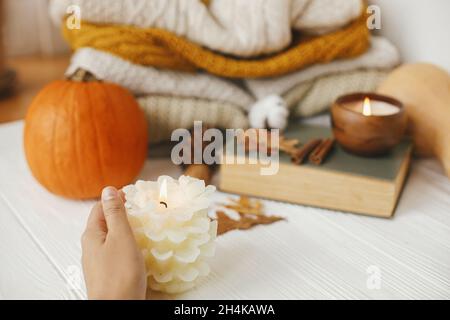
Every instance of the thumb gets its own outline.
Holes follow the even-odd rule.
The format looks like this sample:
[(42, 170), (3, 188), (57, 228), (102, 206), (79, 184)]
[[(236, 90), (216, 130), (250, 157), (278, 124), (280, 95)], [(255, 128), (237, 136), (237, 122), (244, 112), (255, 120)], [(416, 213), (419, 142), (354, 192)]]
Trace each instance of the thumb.
[(131, 233), (131, 228), (128, 221), (126, 212), (122, 198), (119, 193), (117, 189), (113, 187), (105, 187), (102, 192), (101, 199), (103, 210), (104, 215), (106, 222), (108, 232), (127, 232)]

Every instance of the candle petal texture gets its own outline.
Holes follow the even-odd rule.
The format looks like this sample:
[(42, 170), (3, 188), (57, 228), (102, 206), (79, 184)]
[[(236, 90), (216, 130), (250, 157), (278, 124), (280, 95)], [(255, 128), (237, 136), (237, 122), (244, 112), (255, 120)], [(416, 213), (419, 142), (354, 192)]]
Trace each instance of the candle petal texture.
[(123, 188), (126, 201), (125, 205), (136, 240), (144, 255), (148, 277), (148, 286), (154, 290), (169, 293), (179, 293), (193, 288), (200, 279), (209, 273), (208, 259), (215, 255), (215, 240), (217, 233), (217, 221), (212, 221), (208, 216), (211, 195), (215, 190), (214, 186), (205, 186), (204, 181), (183, 175), (177, 180), (167, 176), (160, 176), (157, 181), (138, 181), (133, 185), (129, 185)]

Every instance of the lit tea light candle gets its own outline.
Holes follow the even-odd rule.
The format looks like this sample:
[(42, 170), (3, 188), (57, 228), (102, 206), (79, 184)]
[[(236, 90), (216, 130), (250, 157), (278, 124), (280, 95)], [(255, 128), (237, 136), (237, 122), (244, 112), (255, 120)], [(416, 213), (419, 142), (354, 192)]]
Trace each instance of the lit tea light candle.
[(387, 152), (400, 142), (404, 134), (406, 127), (406, 116), (404, 112), (402, 103), (393, 98), (373, 93), (354, 93), (339, 97), (332, 106), (331, 113), (333, 132), (336, 139), (341, 146), (348, 151), (359, 155), (370, 156), (383, 154)]
[(209, 273), (208, 259), (214, 255), (217, 230), (217, 221), (212, 221), (208, 216), (211, 195), (215, 190), (214, 186), (205, 186), (204, 181), (182, 175), (177, 181), (167, 176), (160, 176), (157, 181), (137, 181), (135, 185), (130, 185), (123, 188), (126, 201), (125, 205), (136, 240), (144, 255), (148, 277), (148, 286), (154, 290), (169, 293), (178, 293), (191, 289), (198, 281)]
[(400, 112), (400, 108), (387, 102), (383, 101), (376, 100), (372, 100), (371, 101), (369, 97), (365, 97), (363, 101), (357, 101), (345, 104), (345, 107), (349, 109), (354, 111), (359, 112), (366, 116), (386, 116), (398, 113)]

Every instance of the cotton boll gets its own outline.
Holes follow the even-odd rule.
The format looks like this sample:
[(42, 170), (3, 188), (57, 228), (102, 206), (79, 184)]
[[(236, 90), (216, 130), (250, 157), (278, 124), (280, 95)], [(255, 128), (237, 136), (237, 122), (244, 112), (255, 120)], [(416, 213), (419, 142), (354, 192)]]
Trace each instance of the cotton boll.
[(284, 105), (284, 107), (273, 108), (269, 110), (268, 119), (268, 126), (271, 128), (284, 129), (287, 125), (289, 113), (288, 109)]
[(256, 128), (266, 128), (267, 126), (270, 128), (284, 129), (287, 125), (289, 113), (286, 103), (280, 96), (276, 95), (271, 95), (257, 101), (251, 108), (249, 114), (249, 120), (251, 127)]

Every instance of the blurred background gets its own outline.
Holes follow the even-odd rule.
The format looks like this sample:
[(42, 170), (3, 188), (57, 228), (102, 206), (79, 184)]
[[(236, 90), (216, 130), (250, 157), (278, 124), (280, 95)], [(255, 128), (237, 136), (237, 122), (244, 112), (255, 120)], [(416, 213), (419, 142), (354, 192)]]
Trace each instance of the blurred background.
[[(5, 70), (14, 70), (16, 75), (14, 93), (0, 99), (0, 123), (22, 119), (32, 98), (45, 83), (62, 77), (69, 60), (69, 49), (62, 39), (59, 28), (53, 24), (48, 15), (48, 0), (0, 0), (2, 39), (0, 49), (0, 72), (5, 75)], [(381, 9), (381, 30), (376, 32), (386, 37), (394, 43), (399, 49), (404, 62), (415, 61), (426, 61), (434, 63), (443, 67), (450, 71), (450, 47), (448, 35), (448, 15), (450, 11), (450, 0), (435, 0), (431, 1), (419, 0), (373, 0), (369, 2), (378, 5)], [(5, 81), (11, 81), (11, 74)]]

